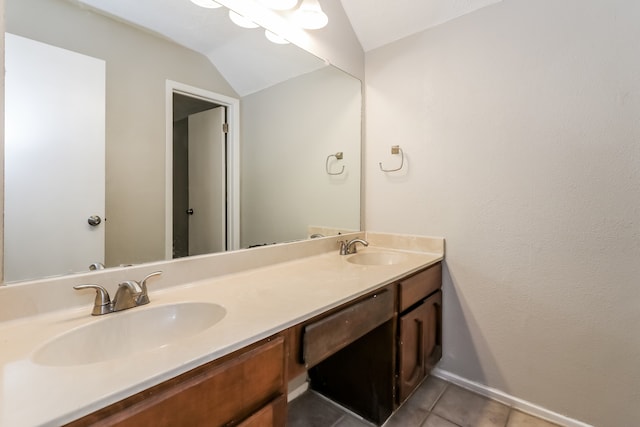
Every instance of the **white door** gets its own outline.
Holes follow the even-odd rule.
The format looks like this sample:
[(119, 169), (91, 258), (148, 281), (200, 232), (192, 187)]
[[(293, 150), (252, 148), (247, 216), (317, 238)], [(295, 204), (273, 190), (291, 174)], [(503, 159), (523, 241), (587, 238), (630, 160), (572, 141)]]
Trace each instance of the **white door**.
[(213, 109), (190, 115), (188, 127), (189, 137), (188, 147), (189, 175), (189, 201), (191, 212), (189, 220), (189, 255), (194, 255), (226, 251), (226, 194), (225, 135), (223, 131), (223, 125), (225, 121), (225, 106)]
[(104, 220), (105, 198), (105, 61), (14, 35), (6, 34), (5, 151), (5, 281), (12, 281), (57, 275), (88, 270), (91, 263), (104, 261), (104, 221), (96, 226), (89, 225), (88, 218), (95, 215)]

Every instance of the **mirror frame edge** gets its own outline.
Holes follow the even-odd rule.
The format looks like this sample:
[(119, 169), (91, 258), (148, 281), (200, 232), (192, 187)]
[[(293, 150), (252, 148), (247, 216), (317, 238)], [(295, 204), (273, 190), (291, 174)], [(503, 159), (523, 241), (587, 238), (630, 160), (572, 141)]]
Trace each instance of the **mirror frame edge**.
[(2, 101), (0, 108), (0, 159), (0, 288), (5, 286), (4, 273), (4, 175), (5, 156), (4, 152), (5, 140), (5, 122), (4, 124), (5, 110), (4, 100), (5, 94), (5, 74), (4, 70), (5, 42), (5, 33), (6, 29), (5, 20), (5, 0), (0, 0), (0, 47), (2, 51), (2, 75), (0, 85), (0, 98)]

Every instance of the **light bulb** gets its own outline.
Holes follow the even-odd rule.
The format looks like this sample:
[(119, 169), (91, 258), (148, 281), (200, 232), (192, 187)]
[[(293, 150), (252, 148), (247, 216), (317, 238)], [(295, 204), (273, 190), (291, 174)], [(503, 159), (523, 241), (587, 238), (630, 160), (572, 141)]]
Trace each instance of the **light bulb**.
[(328, 22), (328, 17), (322, 10), (317, 0), (303, 0), (302, 3), (297, 10), (293, 12), (293, 18), (303, 29), (319, 29), (325, 27)]
[(289, 10), (296, 6), (299, 0), (259, 0), (260, 3), (269, 8), (275, 10)]
[(265, 30), (265, 37), (270, 41), (276, 44), (280, 44), (284, 45), (285, 44), (289, 44), (289, 41), (278, 35), (268, 30)]
[(201, 7), (213, 9), (222, 7), (222, 5), (212, 0), (191, 0), (192, 2), (193, 3)]
[(234, 22), (237, 25), (244, 28), (257, 28), (259, 25), (255, 23), (249, 19), (231, 10), (229, 10), (229, 17), (233, 23)]

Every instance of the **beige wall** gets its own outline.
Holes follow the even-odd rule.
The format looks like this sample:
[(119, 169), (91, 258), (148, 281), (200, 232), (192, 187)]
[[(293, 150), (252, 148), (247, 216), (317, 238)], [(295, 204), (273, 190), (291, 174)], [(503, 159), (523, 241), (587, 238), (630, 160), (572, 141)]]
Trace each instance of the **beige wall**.
[[(326, 67), (317, 71), (298, 77), (243, 98), (241, 102), (242, 129), (241, 166), (241, 246), (296, 240), (308, 237), (308, 226), (317, 226), (356, 230), (360, 230), (360, 141), (362, 96), (360, 81), (332, 67)], [(332, 172), (339, 172), (344, 165), (344, 174), (330, 177), (325, 170), (326, 156), (340, 151), (344, 152), (344, 160), (330, 163)]]
[[(445, 236), (447, 247), (444, 293), (444, 356), (440, 368), (565, 415), (597, 426), (620, 427), (640, 425), (640, 333), (640, 54), (640, 3), (627, 1), (569, 0), (510, 0), (476, 12), (439, 27), (366, 53), (366, 229)], [(399, 143), (405, 151), (408, 165), (404, 174), (386, 175), (377, 170), (377, 162), (388, 157), (390, 144)]]
[(219, 73), (204, 56), (163, 39), (85, 10), (76, 9), (70, 2), (59, 0), (42, 1), (30, 0), (12, 0), (6, 3), (7, 31), (105, 60), (107, 64), (106, 197), (106, 260), (108, 265), (146, 262), (164, 258), (165, 230), (165, 81), (169, 79), (230, 96), (237, 96)]

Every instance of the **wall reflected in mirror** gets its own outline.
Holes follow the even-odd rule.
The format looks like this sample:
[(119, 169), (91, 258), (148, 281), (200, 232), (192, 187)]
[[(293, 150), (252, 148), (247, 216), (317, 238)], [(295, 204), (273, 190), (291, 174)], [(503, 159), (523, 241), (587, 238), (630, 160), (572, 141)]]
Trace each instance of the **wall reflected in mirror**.
[[(258, 30), (235, 29), (221, 20), (217, 25), (228, 40), (226, 44), (219, 43), (207, 55), (177, 43), (155, 28), (151, 30), (127, 23), (127, 16), (113, 17), (74, 1), (56, 0), (5, 0), (6, 28), (8, 33), (104, 62), (104, 95), (100, 107), (86, 106), (80, 109), (104, 109), (104, 175), (103, 179), (104, 205), (102, 214), (96, 209), (76, 208), (62, 216), (77, 218), (78, 227), (92, 231), (101, 228), (104, 233), (104, 259), (95, 254), (78, 266), (71, 266), (61, 262), (57, 270), (44, 272), (34, 267), (39, 259), (68, 259), (67, 248), (83, 248), (65, 238), (68, 234), (51, 225), (27, 235), (18, 231), (14, 234), (28, 250), (22, 261), (27, 271), (16, 277), (6, 276), (6, 282), (87, 271), (91, 263), (100, 262), (108, 267), (164, 260), (167, 245), (166, 220), (166, 81), (171, 80), (240, 100), (240, 248), (308, 238), (310, 234), (356, 230), (360, 229), (360, 175), (361, 85), (358, 80), (292, 45), (271, 45)], [(214, 12), (226, 15), (224, 9), (200, 10), (189, 1), (188, 14), (201, 24), (212, 21)], [(50, 205), (65, 206), (87, 197), (86, 189), (64, 200), (55, 197), (44, 201)], [(57, 251), (35, 255), (34, 247), (46, 237)], [(35, 185), (33, 198), (46, 200), (48, 179), (43, 175), (41, 185)], [(38, 161), (47, 163), (44, 151), (34, 150), (36, 162), (27, 167), (39, 170)], [(94, 214), (103, 217), (102, 224), (92, 228), (86, 220)], [(49, 135), (42, 143), (55, 147), (60, 136)], [(332, 175), (325, 173), (327, 164), (333, 170), (344, 168), (344, 174)], [(84, 174), (67, 169), (73, 179), (81, 181)], [(337, 151), (344, 152), (344, 159), (326, 158)], [(24, 170), (13, 156), (11, 169)], [(25, 192), (14, 192), (19, 200), (29, 200)], [(6, 263), (11, 262), (11, 249), (5, 249)], [(259, 57), (260, 65), (251, 66), (251, 57)], [(61, 95), (57, 99), (39, 101), (56, 105)], [(6, 199), (6, 210), (12, 210), (12, 200)], [(11, 111), (6, 111), (6, 119), (12, 120)], [(267, 59), (275, 64), (270, 69), (266, 64)], [(76, 124), (85, 120), (76, 114)], [(8, 188), (16, 184), (7, 179)]]

